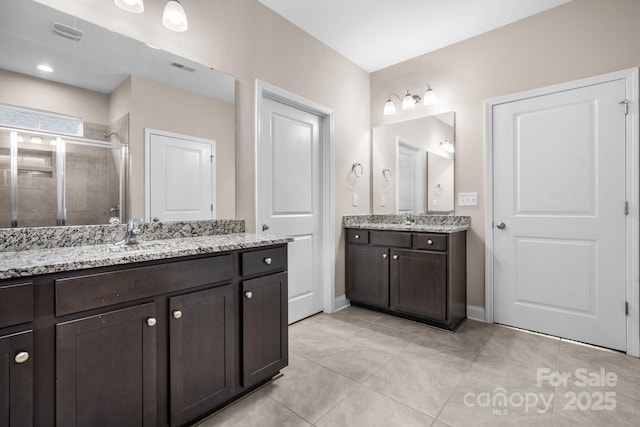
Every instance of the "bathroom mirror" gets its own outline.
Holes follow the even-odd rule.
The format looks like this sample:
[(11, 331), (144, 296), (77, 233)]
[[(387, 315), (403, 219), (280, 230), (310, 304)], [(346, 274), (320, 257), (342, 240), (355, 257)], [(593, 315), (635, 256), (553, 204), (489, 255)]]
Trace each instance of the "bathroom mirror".
[[(0, 125), (7, 135), (0, 147), (0, 227), (11, 226), (11, 210), (18, 211), (17, 226), (81, 225), (107, 222), (115, 215), (123, 221), (144, 215), (144, 130), (149, 128), (216, 141), (217, 175), (235, 176), (235, 77), (177, 56), (30, 0), (9, 0), (0, 2)], [(22, 146), (23, 156), (13, 163), (28, 162), (27, 166), (17, 166), (16, 177), (11, 169), (11, 128), (25, 131), (49, 141), (59, 138), (74, 140), (64, 154), (47, 144), (34, 143), (32, 137)], [(214, 189), (217, 206), (231, 206), (228, 212), (219, 210), (219, 217), (234, 217), (235, 188)], [(80, 177), (73, 190), (45, 198), (34, 196), (38, 191), (51, 190), (63, 175), (70, 179), (74, 174)], [(60, 205), (68, 210), (73, 206), (77, 210), (60, 222)], [(40, 71), (38, 65), (49, 65), (54, 71)], [(63, 169), (59, 166), (61, 155), (67, 160)], [(47, 202), (58, 202), (58, 206), (43, 205)], [(42, 126), (43, 120), (56, 126)], [(109, 192), (103, 189), (110, 180)], [(105, 175), (116, 174), (105, 181)], [(37, 116), (37, 120), (22, 120)]]
[(402, 214), (407, 213), (452, 214), (454, 210), (454, 158), (455, 112), (448, 112), (377, 127), (372, 130), (372, 170), (373, 214)]

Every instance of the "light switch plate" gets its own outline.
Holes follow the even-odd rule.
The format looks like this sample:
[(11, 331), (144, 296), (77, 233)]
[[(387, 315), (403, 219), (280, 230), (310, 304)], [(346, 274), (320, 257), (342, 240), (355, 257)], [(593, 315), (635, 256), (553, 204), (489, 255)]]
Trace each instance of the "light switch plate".
[(477, 192), (473, 192), (469, 193), (458, 193), (458, 205), (461, 206), (477, 206), (478, 204), (478, 196)]
[(357, 194), (353, 194), (353, 198), (352, 203), (353, 207), (357, 207), (358, 205), (358, 196)]

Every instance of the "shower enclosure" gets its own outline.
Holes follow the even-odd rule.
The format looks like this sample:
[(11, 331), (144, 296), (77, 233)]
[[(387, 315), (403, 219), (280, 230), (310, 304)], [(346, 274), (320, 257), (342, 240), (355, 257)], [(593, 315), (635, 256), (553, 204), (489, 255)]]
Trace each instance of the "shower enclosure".
[(0, 127), (0, 227), (31, 227), (38, 226), (102, 224), (116, 221), (121, 222), (124, 218), (124, 182), (125, 148), (123, 144), (5, 127)]

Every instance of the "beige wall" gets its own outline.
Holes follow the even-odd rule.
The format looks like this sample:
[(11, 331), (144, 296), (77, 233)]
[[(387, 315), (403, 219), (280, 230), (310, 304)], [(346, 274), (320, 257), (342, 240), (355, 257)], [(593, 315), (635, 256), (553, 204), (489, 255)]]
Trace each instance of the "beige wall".
[[(41, 2), (124, 34), (152, 44), (179, 55), (236, 76), (236, 217), (245, 219), (248, 231), (255, 231), (255, 79), (259, 79), (333, 109), (335, 116), (336, 235), (338, 242), (336, 253), (336, 295), (344, 295), (344, 247), (341, 223), (342, 216), (349, 214), (367, 214), (370, 210), (370, 116), (369, 105), (370, 83), (369, 74), (265, 7), (255, 0), (191, 0), (184, 4), (190, 27), (186, 33), (177, 33), (166, 30), (160, 23), (164, 2), (146, 2), (144, 14), (129, 14), (114, 7), (112, 1), (92, 0), (73, 2), (65, 0), (38, 0)], [(365, 176), (357, 180), (351, 180), (349, 174), (353, 161), (363, 164)], [(359, 197), (359, 207), (351, 207), (351, 196), (355, 192)]]
[[(484, 307), (484, 188), (484, 100), (521, 91), (633, 67), (640, 66), (640, 24), (640, 0), (575, 0), (559, 7), (457, 44), (374, 73), (371, 77), (371, 117), (373, 126), (379, 126), (387, 120), (402, 120), (439, 111), (456, 110), (456, 127), (455, 180), (456, 192), (479, 192), (479, 203), (477, 207), (456, 208), (456, 213), (472, 216), (471, 229), (468, 236), (468, 304)], [(428, 82), (439, 95), (438, 107), (417, 109), (410, 113), (402, 112), (390, 119), (382, 115), (383, 105), (390, 93), (399, 93), (409, 88), (416, 91)]]
[(56, 113), (71, 115), (84, 118), (85, 121), (95, 123), (108, 123), (109, 113), (109, 102), (108, 95), (29, 76), (0, 69), (0, 102), (29, 108), (33, 108)]
[(134, 76), (131, 81), (130, 140), (130, 190), (131, 210), (133, 217), (144, 218), (144, 129), (148, 128), (216, 141), (216, 218), (235, 218), (235, 106), (232, 104)]

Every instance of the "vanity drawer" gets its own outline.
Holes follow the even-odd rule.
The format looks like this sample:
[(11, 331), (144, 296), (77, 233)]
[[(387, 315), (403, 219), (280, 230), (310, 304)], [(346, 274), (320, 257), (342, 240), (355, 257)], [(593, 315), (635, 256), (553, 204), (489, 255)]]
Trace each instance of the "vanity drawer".
[(265, 249), (246, 252), (241, 253), (241, 273), (243, 276), (247, 276), (266, 273), (276, 271), (286, 270), (287, 264), (287, 246), (280, 246)]
[(152, 266), (127, 269), (118, 271), (94, 274), (55, 280), (55, 311), (58, 316), (116, 304), (198, 286), (231, 280), (233, 276), (233, 259), (231, 254), (187, 261), (166, 263)]
[(365, 230), (355, 229), (347, 229), (347, 242), (352, 243), (356, 243), (365, 244), (369, 243), (369, 231)]
[(33, 320), (33, 282), (20, 283), (0, 286), (0, 328), (29, 322)]
[(371, 231), (369, 237), (369, 241), (371, 244), (385, 246), (391, 246), (399, 248), (412, 248), (412, 237), (411, 233), (400, 232), (382, 231)]
[(439, 251), (447, 251), (447, 235), (431, 234), (414, 234), (414, 249), (430, 250)]

